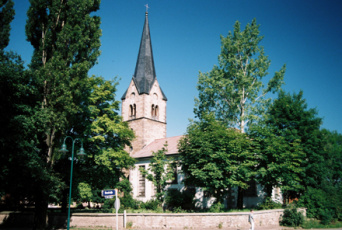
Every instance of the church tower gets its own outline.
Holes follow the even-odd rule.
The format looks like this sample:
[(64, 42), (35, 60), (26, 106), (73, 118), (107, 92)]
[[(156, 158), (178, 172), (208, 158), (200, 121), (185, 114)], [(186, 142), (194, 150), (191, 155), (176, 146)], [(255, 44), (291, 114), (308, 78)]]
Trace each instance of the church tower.
[(140, 150), (155, 140), (155, 139), (166, 138), (166, 103), (167, 99), (160, 87), (156, 77), (151, 41), (148, 19), (148, 14), (146, 11), (142, 36), (134, 74), (128, 88), (122, 97), (122, 116), (124, 121), (127, 121), (135, 133), (136, 137), (132, 143), (132, 147), (129, 152), (133, 156), (135, 152)]

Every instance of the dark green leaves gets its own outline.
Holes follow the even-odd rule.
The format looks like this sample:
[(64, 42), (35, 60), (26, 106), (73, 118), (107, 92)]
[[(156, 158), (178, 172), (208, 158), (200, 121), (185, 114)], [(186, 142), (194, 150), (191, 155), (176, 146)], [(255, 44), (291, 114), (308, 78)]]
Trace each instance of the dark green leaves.
[(256, 171), (254, 169), (257, 164), (255, 156), (253, 152), (253, 145), (251, 140), (244, 134), (235, 129), (226, 128), (221, 122), (217, 121), (211, 116), (207, 116), (202, 121), (193, 123), (188, 127), (187, 136), (179, 142), (179, 150), (181, 157), (182, 169), (187, 176), (185, 183), (188, 185), (194, 185), (206, 188), (213, 192), (218, 199), (221, 199), (228, 189), (237, 186), (244, 188), (248, 188), (248, 183), (254, 176)]

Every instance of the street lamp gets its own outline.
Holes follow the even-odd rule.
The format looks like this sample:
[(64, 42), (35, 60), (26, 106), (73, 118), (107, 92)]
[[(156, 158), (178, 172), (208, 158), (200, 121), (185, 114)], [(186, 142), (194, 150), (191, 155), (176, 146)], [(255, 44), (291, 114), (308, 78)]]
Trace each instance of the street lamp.
[(69, 230), (70, 226), (70, 209), (71, 201), (72, 183), (73, 168), (74, 154), (74, 145), (76, 141), (80, 141), (81, 143), (81, 147), (78, 153), (76, 154), (82, 156), (86, 155), (83, 147), (83, 143), (81, 139), (79, 138), (77, 138), (73, 139), (72, 137), (68, 136), (64, 138), (63, 144), (60, 150), (59, 151), (64, 153), (68, 152), (67, 147), (65, 143), (67, 138), (70, 138), (72, 141), (72, 152), (71, 165), (70, 180), (69, 197), (68, 217), (67, 228)]

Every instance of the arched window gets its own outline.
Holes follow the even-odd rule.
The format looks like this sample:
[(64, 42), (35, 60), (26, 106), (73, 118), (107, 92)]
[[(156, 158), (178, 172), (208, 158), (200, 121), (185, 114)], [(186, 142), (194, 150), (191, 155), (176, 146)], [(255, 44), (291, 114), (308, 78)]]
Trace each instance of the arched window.
[(132, 118), (136, 118), (136, 104), (134, 104), (132, 105), (131, 103), (130, 107), (129, 116)]
[(158, 119), (159, 113), (159, 106), (157, 105), (152, 104), (151, 111), (151, 115), (152, 119)]
[(159, 115), (159, 107), (160, 106), (156, 105), (155, 110), (155, 118), (158, 119)]
[(154, 118), (155, 114), (155, 108), (154, 104), (152, 104), (151, 111), (151, 117)]
[(129, 116), (132, 117), (133, 115), (133, 106), (132, 105), (128, 106), (130, 107)]

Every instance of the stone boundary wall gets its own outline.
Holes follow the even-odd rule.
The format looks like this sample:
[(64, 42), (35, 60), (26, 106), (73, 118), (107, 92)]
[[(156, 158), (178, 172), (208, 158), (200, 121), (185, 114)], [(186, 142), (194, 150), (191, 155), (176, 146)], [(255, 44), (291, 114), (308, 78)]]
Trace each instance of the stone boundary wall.
[[(249, 212), (233, 212), (229, 213), (147, 213), (126, 213), (126, 222), (128, 226), (130, 223), (133, 229), (221, 229), (236, 228), (247, 229), (250, 227), (248, 220)], [(70, 226), (77, 227), (99, 227), (116, 228), (116, 215), (111, 213), (72, 213)], [(31, 227), (33, 222), (33, 213), (17, 212), (0, 212), (0, 227)], [(263, 227), (279, 227), (279, 221), (283, 213), (284, 209), (277, 209), (273, 210), (254, 211), (255, 226), (259, 229)], [(48, 221), (50, 226), (54, 226), (56, 228), (64, 228), (67, 224), (67, 215), (63, 214), (51, 213)], [(119, 229), (124, 229), (124, 215), (119, 213), (118, 217), (119, 221), (118, 222)], [(305, 216), (306, 214), (305, 209), (299, 209)]]

